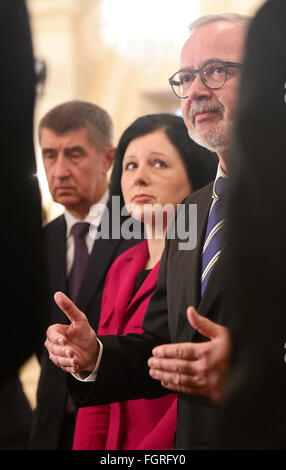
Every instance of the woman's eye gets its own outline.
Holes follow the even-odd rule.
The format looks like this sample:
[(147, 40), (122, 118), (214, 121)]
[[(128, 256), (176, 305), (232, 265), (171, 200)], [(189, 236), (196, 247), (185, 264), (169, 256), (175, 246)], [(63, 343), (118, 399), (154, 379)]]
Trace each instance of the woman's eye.
[(156, 159), (155, 161), (154, 159), (154, 163), (153, 161), (155, 167), (158, 168), (167, 168), (167, 166), (165, 162), (161, 160)]
[(127, 164), (126, 162), (125, 169), (126, 170), (132, 170), (136, 168), (137, 167), (135, 162), (128, 162)]

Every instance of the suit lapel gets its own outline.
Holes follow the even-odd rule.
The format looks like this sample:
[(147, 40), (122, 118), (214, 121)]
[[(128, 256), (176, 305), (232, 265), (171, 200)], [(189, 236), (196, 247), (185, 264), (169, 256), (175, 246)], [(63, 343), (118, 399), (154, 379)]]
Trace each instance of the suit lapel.
[[(209, 185), (209, 190), (204, 193), (202, 198), (198, 202), (198, 240), (197, 249), (195, 255), (191, 262), (194, 263), (193, 276), (194, 274), (193, 283), (197, 290), (193, 293), (196, 303), (191, 304), (197, 307), (197, 311), (203, 316), (209, 315), (212, 307), (221, 294), (223, 286), (222, 265), (221, 256), (214, 266), (210, 275), (203, 297), (201, 297), (201, 280), (202, 252), (211, 201), (213, 182)], [(192, 341), (196, 330), (190, 326), (189, 333), (189, 341)], [(202, 210), (199, 210), (199, 205), (201, 204)]]
[[(223, 274), (221, 256), (213, 268), (212, 272), (210, 276), (202, 298), (201, 299), (199, 306), (197, 310), (200, 315), (209, 317), (211, 314), (216, 301), (218, 300), (222, 293), (223, 287)], [(197, 330), (196, 330), (189, 324), (189, 332), (187, 340), (192, 341)]]
[(87, 307), (96, 291), (97, 291), (100, 285), (103, 281), (109, 268), (115, 251), (121, 240), (105, 239), (100, 238), (94, 241), (94, 245), (91, 253), (89, 259), (77, 298), (77, 306), (84, 311)]
[[(103, 218), (106, 222), (106, 217), (108, 218), (109, 226), (109, 238), (106, 239), (101, 237), (95, 239), (92, 251), (90, 254), (88, 263), (82, 280), (77, 299), (77, 305), (81, 310), (86, 311), (92, 299), (99, 288), (99, 287), (104, 280), (110, 266), (116, 250), (121, 241), (120, 239), (114, 239), (112, 236), (113, 221), (112, 220), (112, 209), (109, 201), (106, 210), (103, 215)], [(99, 225), (97, 234), (101, 233), (101, 225)]]
[(58, 226), (57, 227), (57, 231), (54, 232), (54, 239), (52, 245), (52, 247), (54, 258), (52, 261), (53, 271), (54, 269), (53, 278), (56, 280), (55, 285), (64, 290), (62, 291), (66, 291), (66, 223), (63, 215), (59, 220)]
[(206, 228), (211, 201), (211, 197), (213, 184), (212, 182), (200, 195), (197, 201), (191, 201), (192, 204), (197, 204), (197, 244), (195, 249), (189, 251), (188, 262), (187, 270), (188, 268), (187, 278), (189, 279), (187, 292), (187, 296), (191, 299), (192, 305), (197, 306), (199, 305), (201, 298), (201, 268), (202, 260), (201, 260)]
[[(208, 186), (190, 195), (185, 202), (185, 207), (187, 226), (193, 222), (189, 220), (189, 212), (188, 208), (189, 204), (197, 204), (197, 243), (194, 249), (186, 251), (180, 251), (178, 245), (178, 240), (176, 244), (170, 243), (169, 261), (170, 267), (175, 272), (175, 277), (171, 270), (170, 277), (175, 286), (177, 286), (181, 293), (180, 298), (175, 297), (173, 307), (177, 314), (175, 315), (170, 311), (169, 321), (173, 339), (180, 338), (180, 342), (189, 340), (189, 334), (186, 335), (186, 330), (193, 335), (194, 330), (190, 327), (186, 329), (186, 310), (189, 305), (198, 308), (201, 298), (200, 288), (202, 246), (203, 246), (211, 198), (213, 182), (208, 185)], [(174, 251), (171, 250), (174, 244)]]

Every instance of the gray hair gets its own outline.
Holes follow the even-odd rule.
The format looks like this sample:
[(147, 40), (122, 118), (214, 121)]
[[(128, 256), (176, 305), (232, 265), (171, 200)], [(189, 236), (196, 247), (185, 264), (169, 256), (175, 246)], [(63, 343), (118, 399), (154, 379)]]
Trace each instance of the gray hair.
[(39, 141), (41, 138), (41, 129), (46, 128), (51, 130), (56, 134), (60, 135), (73, 130), (86, 129), (89, 139), (98, 150), (101, 151), (107, 147), (113, 145), (113, 125), (112, 120), (108, 113), (98, 106), (89, 102), (75, 100), (73, 101), (65, 102), (51, 109), (48, 113), (44, 115), (39, 124)]
[(207, 24), (215, 22), (223, 21), (227, 21), (235, 24), (239, 24), (247, 28), (250, 24), (252, 18), (251, 16), (243, 15), (236, 13), (224, 13), (222, 14), (211, 14), (205, 15), (192, 22), (189, 26), (189, 30), (190, 34), (192, 34), (201, 27)]

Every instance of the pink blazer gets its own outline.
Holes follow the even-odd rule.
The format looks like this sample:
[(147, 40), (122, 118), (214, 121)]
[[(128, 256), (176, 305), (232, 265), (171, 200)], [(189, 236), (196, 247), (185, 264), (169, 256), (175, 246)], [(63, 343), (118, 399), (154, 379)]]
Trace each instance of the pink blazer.
[[(138, 449), (149, 450), (173, 449), (174, 438), (177, 422), (177, 399), (175, 394), (171, 394), (164, 397), (151, 400), (142, 399), (91, 407), (80, 408), (77, 415), (74, 439), (73, 449), (78, 450), (134, 450)], [(98, 334), (112, 334), (141, 333), (143, 320), (150, 298), (156, 287), (159, 268), (159, 262), (151, 271), (132, 299), (137, 273), (144, 268), (149, 255), (147, 241), (143, 242), (121, 254), (112, 265), (107, 275), (102, 299), (100, 320), (98, 330)]]

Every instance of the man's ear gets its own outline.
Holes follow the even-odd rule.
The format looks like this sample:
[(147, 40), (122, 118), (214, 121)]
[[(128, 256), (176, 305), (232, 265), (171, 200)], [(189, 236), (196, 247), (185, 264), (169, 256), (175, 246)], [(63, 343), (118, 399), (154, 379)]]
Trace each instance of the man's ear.
[(108, 171), (111, 167), (113, 163), (116, 149), (115, 147), (107, 147), (104, 152), (104, 168), (107, 174)]

